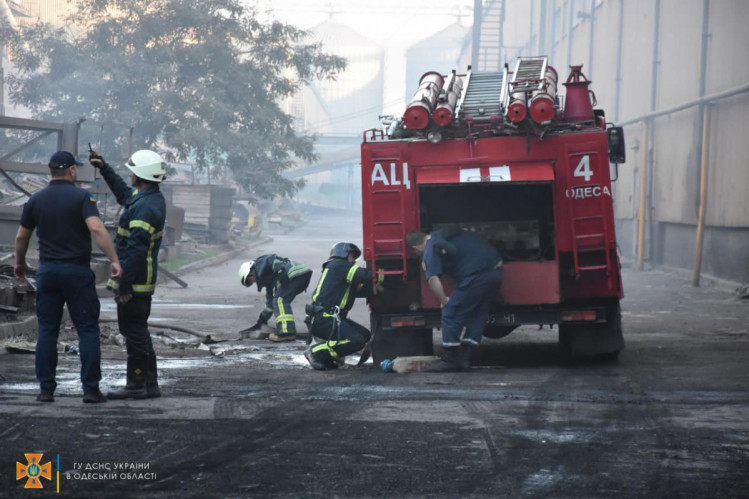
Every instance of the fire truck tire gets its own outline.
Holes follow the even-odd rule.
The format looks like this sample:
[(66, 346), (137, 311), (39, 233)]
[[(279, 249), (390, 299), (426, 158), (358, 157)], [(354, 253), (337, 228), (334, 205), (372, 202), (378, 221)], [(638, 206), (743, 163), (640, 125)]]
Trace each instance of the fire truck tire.
[(384, 330), (381, 326), (381, 319), (379, 314), (371, 313), (371, 330), (374, 336), (372, 342), (372, 351), (373, 361), (376, 367), (382, 360), (408, 356), (425, 356), (433, 354), (433, 330), (429, 328), (404, 328)]
[(619, 301), (617, 300), (607, 306), (607, 322), (601, 324), (579, 325), (559, 325), (559, 344), (562, 355), (567, 358), (576, 359), (588, 359), (601, 362), (613, 362), (617, 360), (620, 352), (624, 347), (621, 323), (621, 315)]

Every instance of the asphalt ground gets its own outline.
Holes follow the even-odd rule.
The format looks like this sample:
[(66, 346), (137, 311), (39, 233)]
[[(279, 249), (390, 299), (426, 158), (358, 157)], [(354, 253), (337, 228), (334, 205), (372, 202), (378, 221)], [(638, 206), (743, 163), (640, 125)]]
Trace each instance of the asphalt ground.
[[(356, 215), (333, 212), (308, 213), (305, 224), (293, 230), (274, 228), (268, 242), (226, 262), (185, 275), (188, 289), (169, 282), (159, 286), (154, 303), (152, 322), (188, 328), (222, 341), (205, 350), (197, 349), (198, 337), (166, 328), (154, 330), (164, 397), (143, 401), (112, 401), (98, 405), (83, 404), (77, 380), (78, 357), (60, 354), (56, 400), (50, 404), (37, 403), (32, 355), (0, 353), (0, 495), (9, 497), (56, 496), (59, 457), (59, 495), (73, 497), (748, 497), (749, 489), (749, 373), (746, 362), (749, 345), (749, 302), (724, 286), (693, 288), (681, 273), (624, 270), (623, 324), (627, 346), (615, 363), (566, 362), (557, 350), (556, 330), (525, 327), (500, 340), (486, 340), (475, 354), (473, 373), (384, 373), (371, 363), (324, 372), (312, 371), (302, 356), (304, 340), (278, 344), (263, 340), (239, 340), (238, 331), (253, 323), (263, 305), (264, 295), (238, 285), (237, 270), (241, 261), (269, 251), (309, 263), (315, 269), (314, 284), (331, 245), (341, 239), (361, 242)], [(103, 390), (122, 384), (125, 348), (108, 339), (103, 346)], [(42, 453), (41, 464), (50, 463), (51, 481), (41, 477), (42, 491), (23, 489), (26, 478), (16, 480), (16, 461), (25, 465), (29, 453)], [(294, 303), (299, 326), (312, 289)], [(358, 303), (352, 316), (366, 324), (366, 306)], [(113, 309), (103, 297), (103, 318), (113, 318)], [(104, 322), (104, 338), (116, 338), (116, 331)]]

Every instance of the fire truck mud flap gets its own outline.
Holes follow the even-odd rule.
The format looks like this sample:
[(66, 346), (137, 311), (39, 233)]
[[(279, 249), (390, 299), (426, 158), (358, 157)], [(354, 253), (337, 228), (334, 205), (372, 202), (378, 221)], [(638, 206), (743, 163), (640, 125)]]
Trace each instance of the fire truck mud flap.
[(383, 329), (381, 316), (373, 312), (370, 315), (373, 337), (371, 346), (373, 361), (376, 366), (383, 360), (406, 356), (427, 356), (433, 354), (433, 328), (411, 328)]
[(563, 355), (570, 358), (590, 358), (603, 361), (615, 361), (618, 357), (619, 353), (624, 347), (624, 343), (621, 324), (621, 315), (620, 306), (618, 300), (607, 307), (607, 318), (606, 323), (581, 325), (559, 325), (559, 346)]

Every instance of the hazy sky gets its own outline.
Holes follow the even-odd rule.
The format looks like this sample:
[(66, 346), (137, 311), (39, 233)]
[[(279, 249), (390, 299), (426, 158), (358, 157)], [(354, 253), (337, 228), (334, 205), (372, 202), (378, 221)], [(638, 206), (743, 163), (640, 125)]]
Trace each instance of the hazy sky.
[(468, 26), (472, 24), (472, 14), (473, 0), (303, 0), (246, 0), (249, 5), (255, 5), (262, 11), (273, 10), (277, 18), (303, 28), (309, 28), (332, 16), (334, 20), (350, 26), (368, 38), (387, 48), (394, 47), (400, 44), (409, 45), (434, 33), (453, 23), (460, 18), (463, 25)]
[[(272, 17), (305, 29), (313, 27), (331, 17), (334, 21), (347, 25), (386, 50), (384, 99), (385, 113), (398, 114), (403, 112), (405, 105), (405, 50), (413, 44), (438, 32), (459, 20), (463, 26), (471, 26), (473, 22), (473, 0), (299, 0), (245, 0), (248, 5), (256, 6), (260, 12), (272, 11)], [(434, 68), (440, 71), (448, 71), (454, 68)]]

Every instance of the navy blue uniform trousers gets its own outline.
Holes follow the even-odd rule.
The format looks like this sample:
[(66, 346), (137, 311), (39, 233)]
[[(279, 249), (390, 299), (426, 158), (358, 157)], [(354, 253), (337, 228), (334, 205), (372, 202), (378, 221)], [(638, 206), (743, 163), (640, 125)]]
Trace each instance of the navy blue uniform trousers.
[(117, 308), (118, 325), (120, 332), (126, 339), (126, 350), (129, 358), (134, 357), (143, 358), (156, 357), (147, 323), (151, 309), (152, 296), (148, 295), (135, 295), (125, 304), (118, 303)]
[[(503, 269), (500, 267), (475, 276), (468, 286), (454, 289), (447, 304), (442, 310), (442, 347), (457, 347), (463, 343), (470, 346), (475, 346), (479, 345), (490, 313), (491, 303), (499, 289), (503, 278)], [(466, 330), (462, 340), (460, 335), (465, 326)]]
[(319, 361), (327, 365), (338, 359), (354, 353), (362, 349), (370, 339), (371, 335), (370, 331), (365, 327), (347, 318), (342, 317), (337, 331), (336, 332), (334, 318), (318, 316), (314, 318), (311, 330), (312, 335), (323, 341), (312, 346), (312, 355)]
[(57, 385), (55, 379), (58, 358), (57, 345), (64, 304), (67, 303), (69, 314), (78, 332), (81, 367), (81, 378), (84, 394), (97, 391), (101, 377), (100, 362), (100, 332), (98, 322), (100, 311), (100, 304), (95, 287), (95, 275), (88, 265), (69, 262), (41, 262), (36, 274), (37, 289), (36, 300), (36, 309), (38, 321), (38, 338), (36, 348), (35, 365), (37, 378), (42, 392), (53, 393)]

